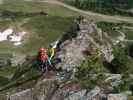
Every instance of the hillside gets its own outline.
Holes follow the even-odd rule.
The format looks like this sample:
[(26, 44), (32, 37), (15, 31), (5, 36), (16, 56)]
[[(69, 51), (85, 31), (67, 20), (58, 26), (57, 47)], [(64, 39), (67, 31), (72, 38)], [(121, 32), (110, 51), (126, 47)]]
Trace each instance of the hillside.
[[(112, 0), (106, 1), (102, 0), (104, 3), (98, 0), (82, 0), (84, 1), (76, 0), (65, 0), (66, 3), (62, 0), (2, 0), (0, 7), (0, 100), (69, 100), (129, 100), (133, 98), (133, 53), (133, 19), (131, 14), (130, 16), (128, 10), (132, 9), (132, 1), (130, 0), (120, 2), (120, 0)], [(52, 60), (52, 67), (56, 67), (52, 70), (44, 73), (40, 70), (39, 65), (35, 66), (35, 58), (38, 52), (38, 48), (42, 47), (49, 48), (49, 45), (55, 43), (55, 40), (57, 44), (55, 56)], [(82, 7), (87, 6), (84, 8)]]
[[(12, 29), (14, 34), (18, 33), (22, 31), (25, 31), (27, 34), (22, 41), (22, 45), (18, 46), (13, 46), (13, 44), (7, 41), (3, 42), (0, 42), (0, 53), (10, 53), (14, 55), (12, 56), (18, 56), (18, 60), (20, 56), (20, 55), (33, 54), (35, 54), (38, 48), (42, 46), (43, 46), (47, 47), (49, 43), (56, 40), (59, 37), (65, 32), (68, 30), (71, 25), (73, 20), (74, 20), (74, 16), (78, 16), (76, 15), (78, 14), (63, 7), (54, 5), (55, 4), (39, 3), (33, 2), (19, 1), (11, 0), (13, 1), (7, 0), (0, 5), (1, 18), (0, 16), (0, 31), (2, 32), (7, 30), (8, 29)], [(41, 14), (39, 15), (40, 12), (48, 14), (48, 16), (44, 14), (45, 15)], [(47, 38), (46, 36), (47, 34)], [(33, 45), (34, 43), (34, 47)]]
[[(16, 72), (8, 83), (3, 83), (1, 87), (1, 95), (8, 92), (9, 93), (8, 97), (12, 100), (34, 100), (35, 97), (39, 100), (42, 98), (45, 100), (66, 100), (64, 99), (73, 100), (77, 100), (80, 98), (112, 98), (116, 95), (121, 95), (121, 98), (127, 98), (127, 96), (132, 94), (121, 94), (127, 91), (132, 91), (131, 87), (132, 85), (132, 74), (133, 70), (132, 68), (132, 64), (133, 59), (123, 51), (128, 48), (122, 46), (124, 41), (117, 38), (111, 39), (110, 36), (99, 28), (97, 26), (94, 22), (90, 22), (86, 19), (80, 20), (82, 21), (77, 20), (78, 27), (72, 31), (72, 30), (62, 36), (59, 43), (59, 47), (61, 50), (57, 52), (57, 56), (61, 59), (61, 63), (57, 64), (56, 67), (58, 69), (62, 68), (62, 71), (52, 72), (48, 72), (50, 73), (42, 75), (36, 68), (32, 67), (30, 61), (25, 60), (25, 62), (17, 68)], [(66, 94), (72, 92), (72, 94)], [(79, 94), (83, 92), (84, 90), (83, 94)], [(111, 97), (109, 96), (113, 94)], [(87, 100), (89, 99), (84, 99)]]

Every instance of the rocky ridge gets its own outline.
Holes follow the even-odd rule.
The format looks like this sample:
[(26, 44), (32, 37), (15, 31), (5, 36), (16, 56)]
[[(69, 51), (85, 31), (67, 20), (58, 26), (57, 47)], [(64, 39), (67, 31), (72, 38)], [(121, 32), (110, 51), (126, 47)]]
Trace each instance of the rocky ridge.
[[(69, 40), (66, 40), (59, 45), (61, 49), (58, 53), (57, 51), (57, 56), (63, 61), (56, 66), (57, 68), (61, 68), (64, 70), (61, 72), (57, 73), (54, 77), (50, 78), (43, 77), (42, 79), (38, 80), (37, 84), (31, 89), (24, 90), (24, 91), (13, 94), (8, 95), (8, 99), (11, 100), (127, 100), (127, 96), (132, 94), (129, 92), (128, 94), (124, 93), (111, 93), (111, 91), (105, 92), (105, 90), (99, 86), (95, 86), (95, 88), (91, 89), (92, 90), (83, 88), (79, 82), (78, 82), (74, 76), (78, 66), (80, 65), (82, 61), (86, 59), (86, 54), (83, 53), (87, 50), (87, 55), (90, 55), (98, 51), (99, 55), (100, 56), (105, 60), (109, 62), (113, 61), (114, 56), (112, 54), (112, 50), (113, 42), (107, 34), (100, 29), (98, 28), (96, 24), (85, 19), (83, 19), (77, 23), (79, 28), (79, 30), (77, 30), (77, 35), (76, 37)], [(119, 74), (109, 74), (105, 73), (104, 75), (108, 77), (104, 80), (111, 85), (108, 86), (109, 90), (111, 90), (113, 87), (118, 85), (122, 83), (121, 75)], [(91, 76), (95, 76), (94, 74)]]

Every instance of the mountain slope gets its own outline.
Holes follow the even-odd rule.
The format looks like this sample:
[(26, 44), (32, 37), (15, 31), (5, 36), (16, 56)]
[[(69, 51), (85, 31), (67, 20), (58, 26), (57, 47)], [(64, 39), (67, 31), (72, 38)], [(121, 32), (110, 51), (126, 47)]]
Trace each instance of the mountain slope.
[[(71, 31), (63, 35), (58, 45), (58, 49), (56, 57), (58, 57), (61, 59), (61, 63), (57, 64), (56, 68), (61, 66), (62, 70), (58, 72), (50, 72), (46, 74), (44, 74), (41, 78), (33, 79), (35, 82), (29, 84), (33, 84), (33, 86), (28, 86), (25, 90), (25, 88), (20, 90), (22, 91), (16, 89), (18, 87), (11, 87), (10, 93), (11, 93), (9, 96), (10, 100), (32, 100), (36, 99), (40, 100), (44, 99), (45, 100), (74, 100), (83, 99), (88, 100), (88, 98), (93, 100), (92, 98), (113, 98), (110, 93), (120, 93), (123, 91), (131, 91), (129, 88), (132, 82), (132, 77), (125, 72), (130, 71), (128, 70), (133, 71), (131, 67), (132, 63), (130, 62), (130, 67), (125, 66), (125, 64), (129, 63), (129, 58), (125, 55), (123, 55), (123, 50), (119, 47), (122, 51), (117, 51), (114, 53), (112, 53), (112, 50), (115, 45), (119, 45), (119, 43), (114, 45), (112, 39), (110, 39), (108, 35), (100, 29), (98, 28), (96, 24), (85, 19), (81, 20), (76, 22), (78, 23), (77, 28), (73, 31)], [(23, 72), (18, 79), (12, 84), (16, 85), (16, 84), (21, 87), (22, 82), (26, 79), (33, 76), (31, 72), (33, 71)], [(112, 61), (117, 58), (117, 60), (122, 61), (123, 66), (115, 66), (116, 62), (112, 62)], [(115, 68), (111, 69), (111, 66), (104, 65), (103, 63), (104, 61), (108, 61), (109, 65), (110, 64), (114, 63)], [(111, 70), (120, 71), (120, 70), (124, 70), (124, 72), (122, 73), (117, 74), (112, 72)], [(128, 98), (126, 94), (118, 94), (123, 98)], [(106, 59), (110, 57), (111, 61), (108, 59)], [(24, 68), (29, 68), (25, 66)], [(112, 59), (112, 55), (114, 56)], [(22, 69), (23, 71), (23, 67), (21, 67)], [(127, 82), (127, 78), (128, 76), (128, 80)], [(16, 92), (12, 91), (16, 90)], [(121, 98), (119, 96), (117, 98)], [(26, 76), (29, 75), (30, 73), (30, 76)]]

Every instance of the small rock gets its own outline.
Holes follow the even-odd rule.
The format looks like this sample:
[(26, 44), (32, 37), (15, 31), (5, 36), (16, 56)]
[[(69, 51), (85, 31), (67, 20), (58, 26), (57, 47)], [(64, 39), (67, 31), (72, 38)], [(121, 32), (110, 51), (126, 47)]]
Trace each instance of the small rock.
[(127, 96), (124, 94), (110, 94), (109, 93), (108, 98), (107, 100), (127, 100)]
[(81, 91), (74, 93), (67, 98), (63, 99), (66, 100), (87, 100), (85, 96), (86, 92), (86, 90), (81, 90)]
[(87, 96), (89, 99), (90, 100), (91, 100), (96, 96), (99, 94), (100, 94), (101, 90), (99, 87), (96, 87), (88, 93)]
[(110, 82), (112, 86), (117, 86), (122, 82), (121, 78), (123, 77), (119, 74), (106, 74), (107, 78), (108, 77), (105, 81), (106, 82)]

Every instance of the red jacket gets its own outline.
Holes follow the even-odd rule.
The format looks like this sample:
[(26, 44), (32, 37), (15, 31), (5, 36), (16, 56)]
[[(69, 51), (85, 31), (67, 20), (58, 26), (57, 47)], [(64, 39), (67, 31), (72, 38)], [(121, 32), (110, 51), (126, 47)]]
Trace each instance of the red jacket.
[(43, 52), (39, 52), (38, 59), (41, 61), (47, 61), (48, 59), (48, 55), (47, 54)]

